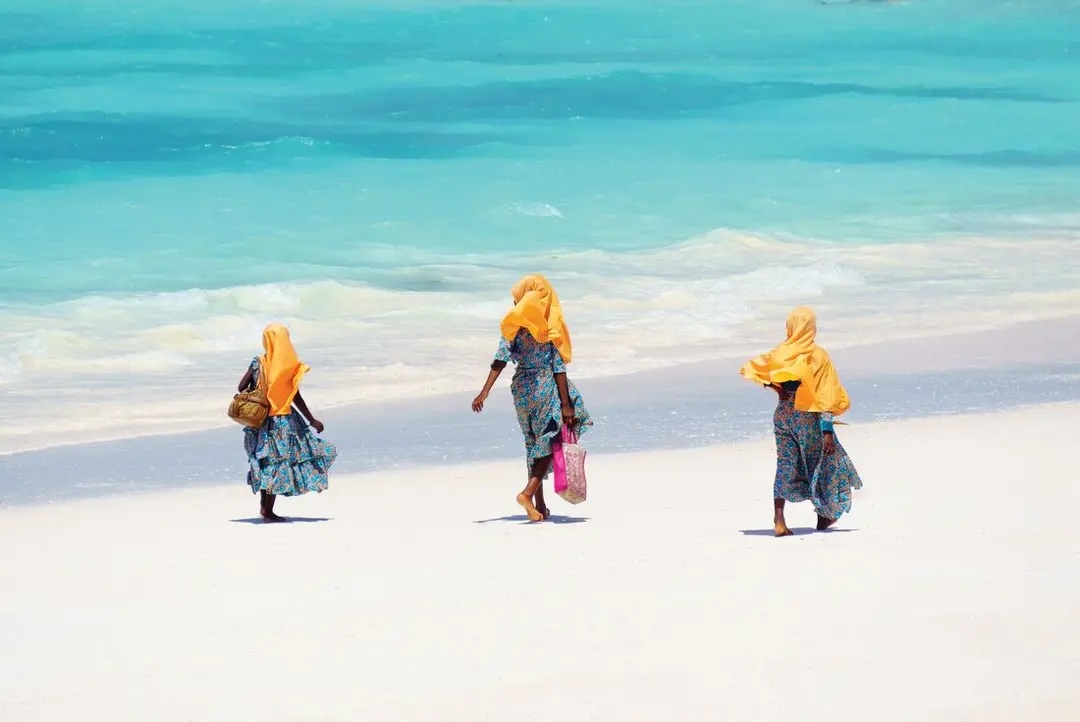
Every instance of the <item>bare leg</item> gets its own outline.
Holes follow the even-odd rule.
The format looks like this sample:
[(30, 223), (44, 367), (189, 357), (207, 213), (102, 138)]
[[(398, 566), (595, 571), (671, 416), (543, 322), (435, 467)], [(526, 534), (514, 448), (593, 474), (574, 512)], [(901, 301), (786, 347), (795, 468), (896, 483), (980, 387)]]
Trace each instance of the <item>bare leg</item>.
[(551, 455), (535, 460), (527, 485), (517, 497), (517, 503), (524, 508), (530, 520), (534, 522), (541, 521), (544, 517), (534, 504), (533, 498), (542, 485), (542, 479), (546, 474), (551, 462)]
[(822, 516), (819, 514), (817, 518), (817, 530), (826, 530), (835, 524), (838, 520)]
[(546, 521), (550, 516), (550, 511), (546, 505), (544, 497), (544, 484), (541, 482), (534, 495), (534, 505)]
[(282, 522), (287, 520), (280, 516), (275, 514), (273, 510), (276, 499), (276, 495), (270, 494), (264, 490), (260, 492), (261, 505), (260, 503), (260, 514), (265, 522)]
[(780, 537), (793, 535), (793, 532), (787, 526), (784, 514), (785, 500), (782, 498), (774, 498), (774, 528), (775, 536)]

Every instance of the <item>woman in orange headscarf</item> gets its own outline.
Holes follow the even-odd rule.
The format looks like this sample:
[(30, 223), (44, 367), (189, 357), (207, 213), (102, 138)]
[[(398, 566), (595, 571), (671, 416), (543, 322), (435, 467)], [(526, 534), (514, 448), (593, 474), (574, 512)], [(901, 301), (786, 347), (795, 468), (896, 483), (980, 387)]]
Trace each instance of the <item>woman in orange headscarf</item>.
[(779, 400), (774, 416), (774, 430), (777, 452), (777, 468), (774, 484), (774, 529), (776, 536), (791, 536), (784, 515), (785, 501), (797, 502), (812, 499), (818, 517), (817, 529), (823, 530), (833, 525), (842, 514), (851, 510), (851, 490), (861, 488), (862, 483), (850, 458), (835, 436), (833, 419), (850, 409), (850, 401), (827, 352), (816, 344), (816, 316), (810, 308), (799, 307), (788, 316), (786, 340), (770, 352), (749, 361), (741, 369), (742, 377), (778, 392)]
[(260, 515), (266, 522), (278, 522), (286, 520), (273, 512), (277, 495), (294, 496), (312, 491), (320, 492), (328, 488), (328, 472), (337, 455), (336, 447), (311, 432), (323, 433), (324, 425), (312, 415), (300, 393), (300, 383), (310, 368), (300, 361), (291, 341), (288, 329), (280, 324), (270, 324), (263, 332), (264, 355), (254, 358), (239, 385), (240, 392), (253, 389), (262, 381), (270, 407), (266, 422), (259, 429), (245, 428), (244, 444), (249, 466), (247, 481), (253, 492), (260, 494)]
[(571, 341), (558, 297), (546, 278), (539, 274), (523, 277), (512, 289), (513, 306), (500, 324), (501, 339), (485, 385), (471, 404), (474, 412), (481, 412), (491, 389), (509, 361), (517, 364), (511, 387), (518, 420), (525, 441), (528, 482), (516, 500), (525, 510), (531, 522), (546, 519), (550, 514), (543, 497), (543, 481), (551, 469), (552, 457), (551, 443), (566, 425), (582, 434), (592, 423), (577, 387), (567, 379), (566, 369), (572, 358)]

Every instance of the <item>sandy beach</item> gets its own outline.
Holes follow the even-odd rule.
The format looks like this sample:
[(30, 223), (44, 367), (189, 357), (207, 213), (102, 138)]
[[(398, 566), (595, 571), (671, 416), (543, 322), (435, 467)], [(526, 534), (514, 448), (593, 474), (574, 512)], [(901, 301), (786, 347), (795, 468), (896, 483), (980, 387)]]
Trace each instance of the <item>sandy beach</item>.
[(812, 533), (813, 510), (806, 504), (788, 507), (795, 538), (774, 539), (769, 525), (773, 449), (769, 437), (741, 445), (633, 454), (594, 454), (590, 459), (591, 499), (575, 508), (554, 499), (555, 523), (525, 525), (513, 504), (522, 464), (507, 462), (333, 478), (330, 492), (280, 503), (291, 525), (254, 524), (256, 501), (239, 481), (225, 486), (0, 510), (0, 621), (0, 719), (25, 722), (77, 719), (90, 714), (113, 720), (422, 721), (811, 719), (854, 720), (1074, 720), (1079, 717), (1080, 531), (1067, 518), (1080, 502), (1080, 489), (1064, 455), (1080, 415), (1080, 405), (1068, 403), (1009, 412), (847, 426), (841, 436), (867, 483), (850, 514), (831, 533)]
[[(696, 2), (210, 1), (6, 0), (0, 8), (0, 573), (0, 722), (1080, 722), (1080, 483), (1072, 457), (1080, 414), (1080, 2), (700, 0)], [(773, 536), (775, 382), (799, 381), (800, 409), (844, 414), (837, 432), (865, 484), (835, 528), (819, 533), (810, 503), (788, 505), (789, 539)], [(568, 410), (587, 430), (589, 501), (574, 507), (548, 493), (553, 519), (530, 525), (514, 499), (526, 483), (525, 454), (542, 458)], [(789, 413), (781, 396), (782, 465), (816, 468), (817, 439), (830, 422)], [(267, 387), (268, 416), (246, 438), (226, 409), (248, 379)], [(331, 457), (329, 492), (262, 502), (244, 481), (251, 468), (266, 496), (323, 489)], [(839, 462), (824, 486), (846, 490), (856, 474)], [(794, 472), (777, 495), (798, 499)]]

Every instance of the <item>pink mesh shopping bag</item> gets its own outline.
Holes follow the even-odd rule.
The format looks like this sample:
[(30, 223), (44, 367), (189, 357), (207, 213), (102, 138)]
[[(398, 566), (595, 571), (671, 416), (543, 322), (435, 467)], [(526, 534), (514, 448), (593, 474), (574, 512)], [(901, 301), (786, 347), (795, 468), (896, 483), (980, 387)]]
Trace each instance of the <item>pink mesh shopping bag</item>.
[(585, 470), (586, 450), (578, 444), (577, 436), (573, 430), (564, 425), (558, 438), (552, 441), (554, 482), (555, 493), (570, 504), (578, 504), (586, 500), (587, 492)]

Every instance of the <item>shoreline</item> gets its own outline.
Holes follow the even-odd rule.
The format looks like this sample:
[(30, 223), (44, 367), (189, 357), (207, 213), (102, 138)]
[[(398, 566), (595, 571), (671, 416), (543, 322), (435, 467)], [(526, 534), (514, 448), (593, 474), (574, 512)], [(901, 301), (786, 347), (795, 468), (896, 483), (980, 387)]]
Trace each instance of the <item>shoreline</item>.
[[(843, 377), (871, 369), (887, 374), (959, 371), (966, 369), (1014, 368), (1032, 364), (1067, 364), (1080, 359), (1080, 314), (1066, 314), (1057, 318), (1015, 323), (1000, 328), (831, 346), (823, 343), (830, 351)], [(626, 373), (576, 377), (591, 385), (668, 385), (668, 377), (693, 378), (697, 384), (706, 381), (726, 385), (730, 381), (720, 369), (732, 369), (735, 374), (745, 357), (726, 353), (714, 359), (673, 364), (657, 368)], [(187, 423), (175, 428), (143, 432), (113, 433), (0, 450), (0, 463), (6, 457), (43, 452), (57, 449), (145, 439), (174, 437), (234, 428), (234, 423), (224, 420), (218, 424)], [(465, 391), (435, 393), (394, 399), (340, 404), (324, 403), (317, 384), (307, 393), (313, 408), (321, 408), (324, 416), (358, 416), (394, 405), (421, 407), (427, 404), (438, 406), (448, 399), (460, 397)], [(230, 393), (223, 392), (219, 405), (225, 410)], [(1008, 344), (1002, 343), (1002, 336), (1008, 336)]]
[[(993, 425), (1011, 419), (1037, 419), (1040, 412), (1080, 421), (1080, 394), (1075, 399), (1018, 405), (1006, 408), (915, 417), (888, 418), (856, 424), (840, 422), (838, 430), (846, 447), (850, 444), (858, 445), (866, 438), (894, 435), (905, 436), (912, 430), (930, 435), (935, 428), (956, 428), (971, 423)], [(373, 482), (376, 486), (392, 486), (410, 479), (443, 475), (458, 480), (494, 475), (505, 478), (510, 490), (522, 479), (523, 466), (515, 459), (498, 457), (485, 459), (452, 460), (441, 463), (421, 463), (377, 470), (331, 473), (331, 486), (326, 492), (282, 499), (282, 503), (306, 503), (315, 498), (332, 496), (335, 489)], [(699, 460), (721, 454), (741, 457), (750, 454), (765, 458), (770, 470), (775, 462), (772, 428), (770, 424), (743, 438), (697, 445), (637, 449), (589, 450), (589, 465), (618, 462), (634, 468), (639, 460), (660, 467), (669, 462), (682, 461), (693, 467)], [(252, 506), (257, 498), (241, 479), (230, 481), (217, 481), (189, 487), (158, 488), (106, 496), (87, 496), (68, 499), (58, 503), (0, 505), (0, 512), (19, 513), (63, 509), (83, 505), (107, 507), (111, 504), (141, 501), (152, 503), (169, 499), (181, 499), (193, 493), (216, 497), (230, 497), (243, 505), (250, 496)], [(563, 510), (574, 508), (556, 499), (555, 503)], [(550, 476), (545, 482), (546, 488), (551, 486)], [(795, 508), (809, 508), (805, 503)], [(868, 492), (862, 490), (854, 493), (861, 495)]]
[[(155, 2), (8, 0), (0, 9), (0, 169), (0, 568), (0, 722), (393, 722), (908, 722), (1080, 722), (1080, 525), (1030, 509), (1080, 507), (1075, 448), (1080, 405), (1080, 1), (704, 0), (695, 3), (382, 0)], [(542, 273), (558, 294), (574, 345), (569, 373), (595, 425), (584, 432), (588, 501), (572, 506), (542, 481), (550, 519), (532, 524), (516, 499), (530, 476), (507, 368), (478, 415), (470, 403), (488, 377), (516, 281)], [(784, 503), (790, 537), (775, 537), (777, 442), (778, 394), (739, 376), (743, 363), (782, 342), (792, 309), (809, 305), (852, 405), (834, 431), (861, 480), (848, 510), (823, 531), (813, 502)], [(264, 521), (265, 498), (249, 487), (245, 430), (225, 413), (270, 324), (284, 324), (304, 365), (303, 398), (338, 453), (324, 492), (275, 499), (283, 524)], [(823, 468), (801, 448), (802, 471), (821, 488)], [(308, 444), (274, 453), (303, 461)]]
[[(122, 497), (170, 489), (242, 484), (246, 469), (239, 428), (66, 447), (0, 458), (0, 477), (14, 481), (0, 489), (0, 504), (11, 508), (60, 504), (86, 497)], [(714, 368), (711, 376), (656, 379), (640, 387), (579, 383), (596, 423), (583, 440), (591, 454), (684, 450), (731, 445), (770, 437), (775, 398), (737, 377), (719, 379)], [(346, 477), (361, 473), (392, 473), (490, 461), (522, 462), (521, 440), (507, 387), (496, 390), (482, 416), (468, 412), (469, 395), (454, 395), (423, 406), (396, 407), (388, 404), (365, 416), (329, 413), (322, 417), (328, 428), (327, 437), (337, 445), (340, 454), (331, 476)], [(1080, 402), (1080, 363), (1063, 366), (1025, 366), (1009, 370), (959, 371), (901, 376), (850, 375), (845, 382), (857, 404), (844, 418), (844, 437), (853, 429), (895, 421), (961, 416)]]

